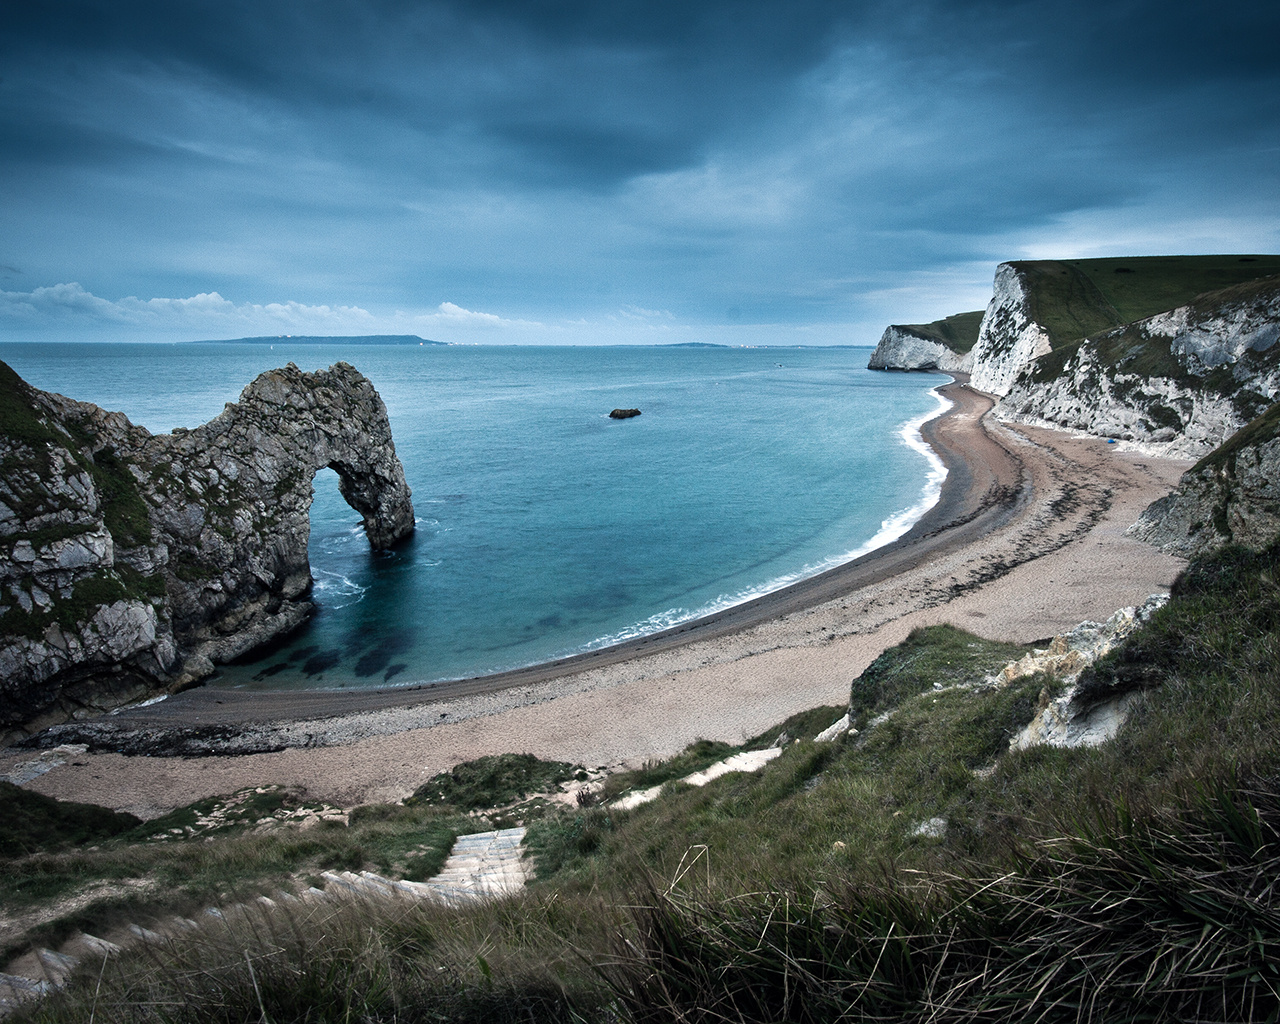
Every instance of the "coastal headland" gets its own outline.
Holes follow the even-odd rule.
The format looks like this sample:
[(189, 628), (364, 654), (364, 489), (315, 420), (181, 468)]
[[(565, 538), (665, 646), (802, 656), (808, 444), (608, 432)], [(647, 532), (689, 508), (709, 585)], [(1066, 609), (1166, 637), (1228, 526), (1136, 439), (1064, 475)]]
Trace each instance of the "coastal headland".
[[(938, 502), (904, 537), (855, 561), (716, 615), (595, 652), (499, 675), (402, 690), (254, 694), (210, 685), (55, 734), (59, 743), (88, 742), (91, 747), (28, 784), (48, 795), (128, 810), (145, 817), (208, 796), (267, 781), (304, 787), (311, 796), (344, 806), (403, 797), (435, 773), (470, 758), (515, 750), (593, 765), (633, 764), (673, 753), (698, 737), (736, 741), (804, 708), (846, 701), (849, 681), (879, 654), (917, 626), (949, 621), (992, 639), (1033, 641), (1136, 602), (1167, 587), (1184, 562), (1123, 534), (1149, 503), (1172, 489), (1188, 462), (1149, 457), (1127, 446), (1042, 428), (1001, 424), (988, 414), (993, 401), (958, 379), (940, 389), (953, 405), (921, 431), (949, 470)], [(2, 772), (33, 754), (9, 752), (0, 763)]]

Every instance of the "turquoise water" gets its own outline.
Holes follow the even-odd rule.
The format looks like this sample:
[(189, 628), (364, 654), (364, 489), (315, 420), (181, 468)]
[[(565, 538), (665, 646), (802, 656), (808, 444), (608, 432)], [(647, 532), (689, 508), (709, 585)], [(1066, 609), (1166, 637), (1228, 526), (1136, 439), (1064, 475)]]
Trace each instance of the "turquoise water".
[[(764, 593), (844, 561), (903, 532), (935, 499), (941, 470), (920, 443), (912, 425), (937, 411), (936, 378), (866, 371), (869, 349), (818, 349), (231, 346), (5, 345), (0, 356), (32, 384), (119, 411), (155, 432), (196, 425), (216, 415), (259, 371), (291, 361), (311, 370), (344, 358), (370, 377), (385, 400), (419, 520), (415, 537), (391, 553), (373, 554), (328, 469), (316, 475), (310, 551), (319, 614), (269, 655), (221, 669), (222, 682), (256, 688), (377, 687), (464, 677), (540, 662), (657, 630)], [(613, 407), (640, 407), (641, 417), (615, 422), (606, 416)]]

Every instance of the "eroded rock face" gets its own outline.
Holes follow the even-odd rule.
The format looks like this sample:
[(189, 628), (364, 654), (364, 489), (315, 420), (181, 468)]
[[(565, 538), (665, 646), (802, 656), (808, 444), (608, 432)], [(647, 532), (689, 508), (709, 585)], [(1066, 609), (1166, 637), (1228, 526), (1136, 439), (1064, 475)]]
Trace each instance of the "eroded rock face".
[(1064, 685), (1063, 693), (1049, 700), (1045, 694), (1034, 718), (1010, 743), (1010, 750), (1019, 750), (1041, 744), (1060, 747), (1096, 746), (1115, 736), (1126, 719), (1133, 693), (1106, 694), (1098, 698), (1086, 699), (1077, 685), (1083, 670), (1112, 650), (1168, 601), (1168, 594), (1150, 596), (1142, 606), (1119, 609), (1104, 623), (1085, 621), (1068, 633), (1055, 637), (1047, 649), (1037, 650), (1006, 666), (996, 678), (1002, 686), (1041, 671)]
[(312, 611), (307, 549), (313, 473), (327, 466), (337, 471), (342, 495), (362, 517), (371, 546), (385, 549), (414, 529), (412, 499), (393, 443), (384, 405), (371, 383), (347, 363), (306, 374), (293, 365), (259, 375), (220, 416), (198, 428), (155, 436), (116, 413), (32, 388), (0, 362), (0, 730), (34, 728), (184, 685), (304, 620)]
[(883, 333), (868, 363), (868, 368), (876, 370), (934, 370), (968, 372), (973, 364), (973, 352), (960, 354), (941, 342), (924, 336), (912, 330), (909, 326), (891, 325)]
[[(1126, 533), (1176, 555), (1193, 559), (1231, 541), (1258, 549), (1267, 546), (1280, 532), (1280, 436), (1262, 437), (1205, 460), (1184, 474), (1176, 490), (1151, 504)], [(1276, 434), (1278, 422), (1271, 423), (1265, 433)], [(1266, 418), (1280, 422), (1280, 414), (1273, 412)]]
[(1270, 278), (1218, 292), (1208, 293), (1183, 306), (1092, 337), (1077, 346), (1051, 374), (1039, 363), (1018, 371), (997, 408), (997, 415), (1006, 421), (1050, 424), (1161, 447), (1160, 454), (1199, 458), (1220, 445), (1280, 396), (1280, 280)]
[(1008, 392), (1020, 370), (1032, 360), (1051, 351), (1052, 345), (1048, 330), (1034, 318), (1029, 286), (1020, 268), (1011, 262), (997, 266), (992, 297), (982, 321), (978, 339), (973, 349), (971, 387), (1001, 397)]

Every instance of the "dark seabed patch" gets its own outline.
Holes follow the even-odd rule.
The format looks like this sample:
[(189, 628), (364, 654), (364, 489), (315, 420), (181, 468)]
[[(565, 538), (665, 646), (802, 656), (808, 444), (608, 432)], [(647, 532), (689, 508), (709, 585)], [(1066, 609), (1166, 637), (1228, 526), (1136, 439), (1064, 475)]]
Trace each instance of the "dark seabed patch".
[(355, 666), (354, 673), (357, 677), (369, 677), (387, 668), (395, 655), (404, 653), (413, 647), (413, 634), (407, 630), (399, 630), (381, 639), (375, 646), (360, 657)]
[(303, 666), (304, 673), (309, 676), (317, 675), (326, 670), (337, 665), (341, 660), (341, 651), (336, 649), (323, 651), (310, 657)]

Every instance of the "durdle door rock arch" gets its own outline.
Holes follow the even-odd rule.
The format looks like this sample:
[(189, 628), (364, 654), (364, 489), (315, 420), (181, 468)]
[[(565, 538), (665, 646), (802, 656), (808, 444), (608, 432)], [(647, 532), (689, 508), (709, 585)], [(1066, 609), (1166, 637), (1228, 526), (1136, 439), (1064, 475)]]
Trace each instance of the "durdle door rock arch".
[(324, 467), (335, 469), (343, 498), (361, 515), (372, 548), (386, 549), (414, 532), (414, 510), (383, 402), (371, 383), (351, 365), (340, 362), (326, 370), (304, 373), (293, 364), (261, 374), (219, 416), (197, 428), (156, 436), (117, 413), (32, 388), (0, 362), (0, 732), (9, 737), (159, 692), (181, 688), (305, 620), (314, 610), (307, 553), (314, 474)]

